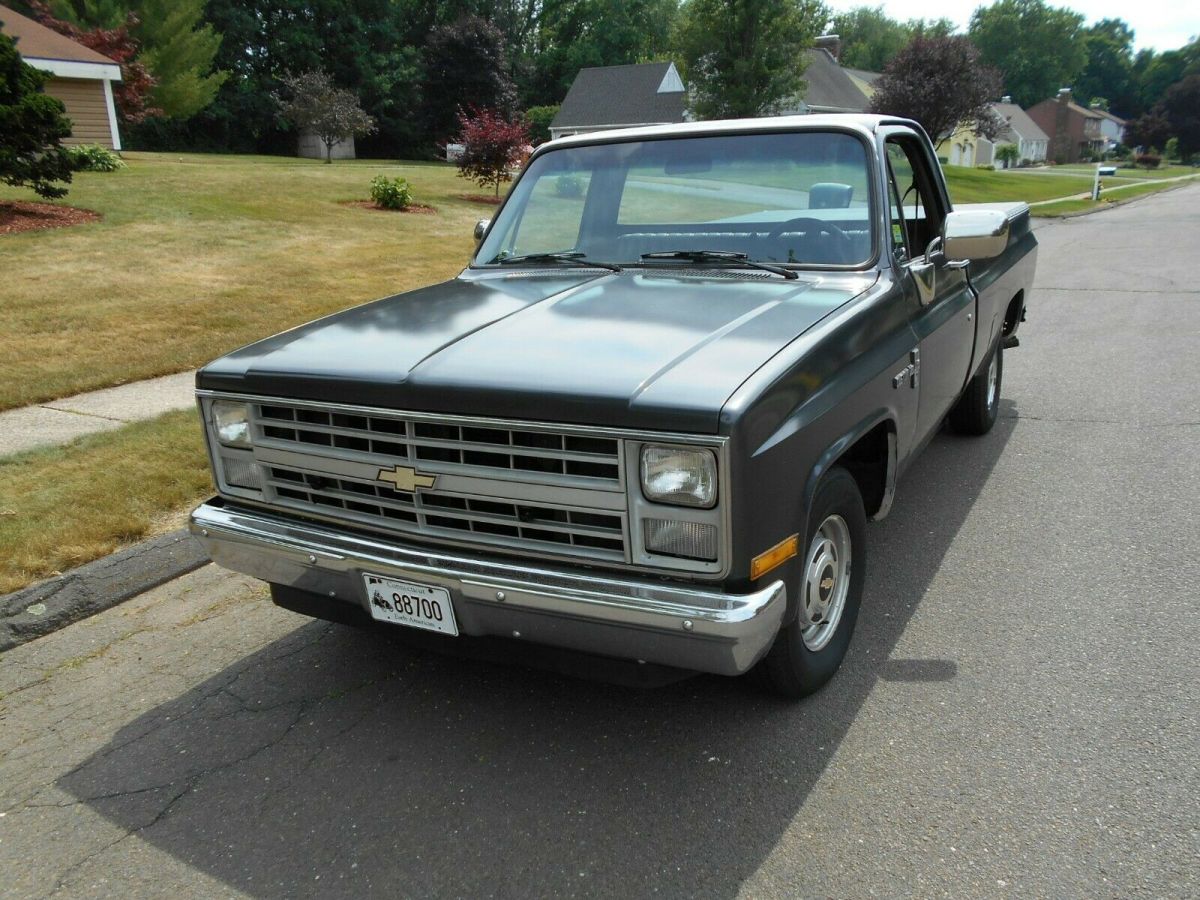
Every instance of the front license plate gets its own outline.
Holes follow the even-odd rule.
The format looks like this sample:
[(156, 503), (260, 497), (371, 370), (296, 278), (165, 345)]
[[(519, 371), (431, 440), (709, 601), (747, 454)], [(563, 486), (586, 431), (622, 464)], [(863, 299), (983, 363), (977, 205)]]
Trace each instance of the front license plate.
[(433, 631), (454, 636), (459, 635), (449, 592), (442, 588), (416, 584), (364, 573), (364, 579), (370, 611), (375, 620)]

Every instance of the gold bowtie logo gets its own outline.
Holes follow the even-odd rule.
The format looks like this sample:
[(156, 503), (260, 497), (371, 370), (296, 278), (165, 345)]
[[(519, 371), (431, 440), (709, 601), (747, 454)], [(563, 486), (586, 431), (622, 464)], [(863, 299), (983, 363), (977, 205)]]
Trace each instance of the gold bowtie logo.
[(833, 586), (835, 580), (831, 577), (825, 577), (820, 583), (820, 588), (826, 591), (830, 590)]
[(411, 493), (418, 489), (433, 488), (436, 482), (436, 476), (419, 474), (413, 467), (396, 466), (392, 469), (380, 469), (376, 480), (392, 485), (395, 491)]

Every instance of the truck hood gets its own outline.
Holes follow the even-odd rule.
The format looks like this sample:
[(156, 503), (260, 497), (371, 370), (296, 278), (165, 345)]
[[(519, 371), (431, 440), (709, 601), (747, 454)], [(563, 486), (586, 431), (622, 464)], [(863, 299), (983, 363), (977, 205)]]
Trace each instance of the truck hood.
[(815, 275), (788, 280), (755, 272), (640, 270), (598, 274), (575, 271), (465, 272), (454, 280), (359, 306), (252, 344), (217, 360), (199, 371), (197, 385), (205, 389), (422, 411), (715, 434), (722, 405), (747, 377), (812, 325), (871, 285), (874, 273)]

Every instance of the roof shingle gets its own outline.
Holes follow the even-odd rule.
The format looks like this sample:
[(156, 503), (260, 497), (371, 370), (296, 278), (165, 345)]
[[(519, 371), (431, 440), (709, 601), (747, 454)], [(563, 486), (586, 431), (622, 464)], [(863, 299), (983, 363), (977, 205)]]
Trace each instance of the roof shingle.
[(25, 58), (67, 61), (111, 65), (118, 65), (115, 61), (68, 38), (5, 6), (0, 5), (0, 32), (15, 39), (18, 52)]

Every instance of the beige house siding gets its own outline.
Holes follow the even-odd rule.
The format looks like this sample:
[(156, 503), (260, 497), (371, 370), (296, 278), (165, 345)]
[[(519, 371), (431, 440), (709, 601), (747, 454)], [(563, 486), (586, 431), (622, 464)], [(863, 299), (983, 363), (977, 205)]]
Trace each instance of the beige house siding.
[(45, 92), (63, 102), (68, 116), (72, 122), (72, 135), (62, 142), (69, 145), (96, 144), (110, 149), (115, 148), (109, 120), (103, 81), (78, 79), (53, 78), (46, 85)]

